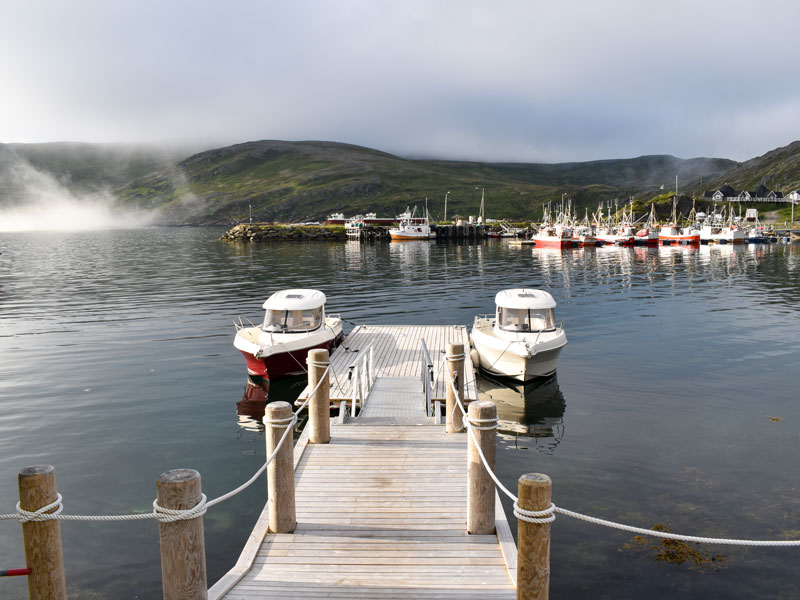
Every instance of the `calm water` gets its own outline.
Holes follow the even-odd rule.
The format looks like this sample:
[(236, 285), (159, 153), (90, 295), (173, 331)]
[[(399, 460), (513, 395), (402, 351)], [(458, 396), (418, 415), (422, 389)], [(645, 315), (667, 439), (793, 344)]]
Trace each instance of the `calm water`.
[[(565, 319), (569, 342), (560, 359), (558, 378), (518, 391), (481, 380), (482, 393), (496, 400), (504, 423), (497, 468), (508, 487), (524, 472), (547, 472), (554, 481), (554, 502), (567, 508), (648, 528), (661, 522), (675, 531), (720, 537), (800, 538), (800, 414), (796, 391), (800, 384), (799, 249), (790, 245), (647, 249), (605, 248), (564, 251), (513, 249), (498, 241), (475, 245), (311, 243), (232, 245), (216, 242), (220, 229), (153, 229), (83, 233), (21, 233), (0, 235), (0, 513), (14, 512), (17, 472), (28, 464), (53, 463), (68, 514), (116, 514), (150, 510), (158, 474), (173, 467), (192, 467), (202, 472), (204, 491), (212, 498), (244, 482), (265, 459), (262, 433), (240, 423), (235, 409), (244, 389), (244, 363), (232, 346), (234, 317), (260, 319), (263, 300), (274, 290), (298, 286), (324, 289), (330, 310), (358, 323), (471, 323), (474, 314), (493, 311), (493, 295), (502, 288), (528, 286), (547, 288), (559, 302), (557, 317)], [(798, 598), (797, 550), (700, 547), (689, 565), (657, 561), (659, 549), (631, 542), (631, 535), (559, 517), (552, 530), (552, 598)], [(63, 523), (62, 529), (70, 598), (160, 598), (157, 526), (152, 521), (117, 524)], [(213, 582), (232, 566), (265, 500), (263, 485), (258, 485), (209, 512), (205, 519), (209, 581)], [(20, 525), (0, 521), (0, 570), (24, 566)], [(0, 579), (0, 598), (26, 598), (23, 580)], [(294, 399), (304, 384), (296, 381), (274, 384), (272, 398)]]

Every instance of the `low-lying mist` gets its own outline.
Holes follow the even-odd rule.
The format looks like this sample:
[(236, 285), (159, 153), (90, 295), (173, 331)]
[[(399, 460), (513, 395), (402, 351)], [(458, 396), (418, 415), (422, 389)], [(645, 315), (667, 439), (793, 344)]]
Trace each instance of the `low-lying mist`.
[(0, 228), (1, 232), (21, 231), (92, 230), (116, 228), (136, 228), (152, 224), (156, 218), (153, 213), (122, 209), (113, 194), (108, 191), (77, 192), (70, 189), (52, 175), (35, 168), (25, 160), (16, 159), (0, 173)]

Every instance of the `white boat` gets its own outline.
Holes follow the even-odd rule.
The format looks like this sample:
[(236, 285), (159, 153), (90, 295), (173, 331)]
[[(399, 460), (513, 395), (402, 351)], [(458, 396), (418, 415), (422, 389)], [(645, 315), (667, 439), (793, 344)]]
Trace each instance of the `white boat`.
[(556, 303), (553, 297), (545, 291), (532, 289), (511, 289), (501, 291), (495, 296), (496, 315), (480, 315), (475, 317), (471, 335), (473, 363), (483, 371), (492, 375), (512, 378), (520, 382), (550, 375), (556, 371), (558, 357), (567, 340), (563, 327), (555, 322), (554, 311)]
[(413, 212), (409, 208), (402, 214), (398, 216), (399, 222), (398, 227), (389, 229), (390, 238), (397, 241), (420, 240), (425, 240), (431, 238), (431, 230), (427, 213), (424, 217), (416, 217), (416, 206)]
[(247, 327), (238, 324), (233, 346), (241, 351), (246, 361), (248, 374), (252, 380), (260, 384), (286, 376), (304, 374), (307, 368), (305, 363), (308, 350), (322, 348), (330, 350), (339, 344), (343, 337), (342, 321), (339, 315), (326, 316), (324, 306), (327, 297), (321, 291), (308, 289), (287, 289), (272, 294), (262, 306), (266, 311), (263, 325)]

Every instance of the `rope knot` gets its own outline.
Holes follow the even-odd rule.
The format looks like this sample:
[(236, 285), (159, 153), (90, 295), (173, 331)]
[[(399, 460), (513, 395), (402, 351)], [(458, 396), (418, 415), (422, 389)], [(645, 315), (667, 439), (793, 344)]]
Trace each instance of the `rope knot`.
[(267, 427), (274, 428), (283, 428), (288, 426), (293, 427), (297, 422), (298, 418), (296, 413), (294, 413), (289, 417), (277, 419), (269, 419), (264, 416), (263, 422)]
[[(499, 419), (497, 417), (481, 419), (474, 418), (476, 419), (471, 418), (467, 415), (462, 416), (463, 421), (467, 423), (472, 429), (479, 430), (494, 430), (498, 428)], [(487, 423), (490, 425), (478, 425), (481, 423)]]
[(168, 523), (183, 520), (188, 520), (203, 516), (207, 510), (207, 496), (201, 493), (201, 498), (197, 505), (189, 509), (182, 510), (176, 509), (168, 509), (157, 504), (157, 499), (153, 501), (153, 513), (156, 519), (161, 523)]
[(556, 518), (554, 512), (556, 508), (554, 504), (551, 503), (547, 509), (539, 511), (535, 511), (523, 509), (520, 507), (516, 499), (513, 506), (514, 515), (519, 519), (530, 523), (545, 524), (553, 522)]
[[(34, 511), (29, 511), (22, 509), (19, 502), (16, 503), (17, 518), (20, 523), (33, 522), (41, 522), (51, 520), (53, 515), (57, 515), (61, 513), (63, 509), (62, 500), (62, 495), (59, 492), (55, 501)], [(57, 509), (51, 513), (47, 511), (53, 510), (53, 508)]]

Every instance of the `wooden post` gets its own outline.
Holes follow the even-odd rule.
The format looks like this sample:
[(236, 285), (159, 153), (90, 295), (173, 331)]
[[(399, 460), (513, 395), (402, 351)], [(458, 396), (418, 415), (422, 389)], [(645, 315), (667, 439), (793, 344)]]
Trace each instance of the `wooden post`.
[[(163, 600), (205, 600), (207, 596), (207, 585), (203, 517), (171, 522), (159, 522), (159, 533), (161, 554)], [(179, 510), (187, 510), (193, 508), (201, 501), (201, 478), (199, 473), (192, 469), (174, 469), (161, 474), (157, 481), (157, 504), (163, 508)]]
[[(549, 596), (550, 556), (550, 523), (538, 524), (518, 519), (518, 543), (517, 600), (546, 600)], [(524, 510), (541, 511), (550, 507), (552, 486), (551, 480), (546, 474), (523, 474), (518, 481), (518, 506)]]
[[(456, 375), (456, 387), (458, 391), (458, 396), (463, 405), (464, 402), (464, 344), (448, 344), (446, 357), (447, 363), (447, 372), (451, 379)], [(462, 431), (462, 414), (456, 402), (452, 387), (449, 380), (445, 382), (446, 392), (446, 433), (454, 433)]]
[[(467, 529), (469, 534), (491, 534), (495, 532), (495, 486), (482, 461), (472, 435), (468, 434), (468, 470)], [(480, 427), (496, 426), (496, 422), (490, 422), (498, 417), (495, 402), (484, 400), (471, 403), (468, 410), (470, 422)], [(475, 428), (474, 432), (487, 463), (494, 470), (495, 465), (496, 429), (480, 430)]]
[[(26, 564), (31, 570), (28, 578), (29, 600), (67, 600), (59, 520), (37, 522), (31, 521), (22, 524)], [(54, 467), (50, 465), (37, 465), (24, 468), (18, 475), (20, 508), (32, 512), (50, 504), (57, 500), (57, 493)], [(55, 508), (48, 512), (55, 512)]]
[[(268, 467), (268, 497), (270, 502), (269, 517), (269, 530), (274, 533), (288, 533), (293, 532), (296, 526), (293, 449), (293, 434), (289, 433), (287, 438), (273, 460)], [(267, 425), (266, 444), (267, 458), (273, 453), (285, 431), (287, 426), (292, 426), (288, 420), (293, 414), (290, 404), (283, 401), (268, 403), (264, 420)], [(274, 426), (270, 426), (270, 421), (274, 422)]]
[[(328, 372), (315, 394), (310, 398), (308, 410), (310, 433), (308, 442), (324, 444), (330, 442), (330, 377)], [(310, 350), (307, 357), (308, 371), (308, 380), (309, 392), (315, 388), (329, 364), (329, 351), (325, 349)]]

